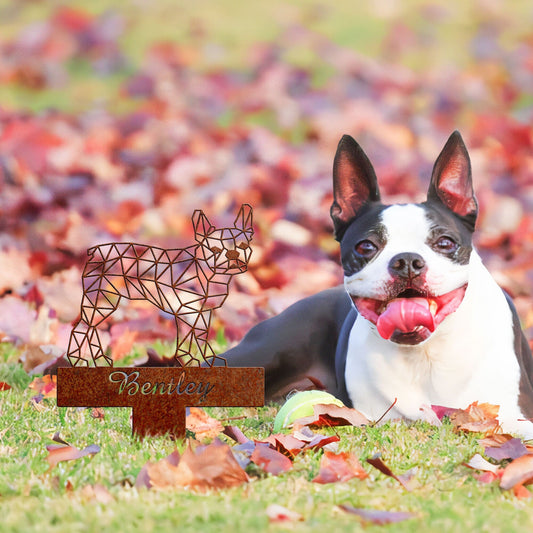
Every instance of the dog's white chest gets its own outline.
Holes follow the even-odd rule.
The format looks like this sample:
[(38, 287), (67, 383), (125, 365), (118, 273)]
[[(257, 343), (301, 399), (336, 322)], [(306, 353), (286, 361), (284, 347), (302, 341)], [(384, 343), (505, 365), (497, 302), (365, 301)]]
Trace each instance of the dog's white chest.
[(361, 317), (357, 319), (350, 334), (345, 373), (347, 390), (354, 406), (375, 421), (394, 403), (393, 407), (387, 415), (387, 419), (402, 417), (415, 420), (425, 417), (420, 408), (425, 405), (440, 405), (451, 407), (464, 408), (474, 401), (485, 402), (500, 406), (500, 420), (506, 430), (533, 436), (533, 423), (518, 421), (524, 418), (518, 405), (520, 370), (515, 354), (511, 312), (503, 294), (474, 252), (471, 259), (469, 287), (461, 306), (440, 325), (429, 340), (416, 346), (400, 346), (379, 337), (373, 325)]

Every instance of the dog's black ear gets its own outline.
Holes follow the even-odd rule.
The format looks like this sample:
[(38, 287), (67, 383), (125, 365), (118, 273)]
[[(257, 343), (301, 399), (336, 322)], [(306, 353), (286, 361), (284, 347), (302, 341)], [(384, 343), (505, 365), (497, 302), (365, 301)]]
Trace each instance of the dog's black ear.
[(333, 188), (334, 200), (331, 207), (330, 212), (334, 225), (336, 239), (340, 241), (348, 225), (355, 217), (363, 206), (373, 201), (380, 201), (380, 196), (375, 171), (367, 156), (355, 140), (350, 135), (344, 135), (339, 143), (334, 160), (333, 171)]
[(478, 208), (476, 199), (473, 191), (471, 165), (467, 149), (459, 132), (455, 131), (451, 135), (435, 163), (432, 174), (427, 197), (428, 201), (439, 201), (449, 209), (464, 219), (474, 228)]

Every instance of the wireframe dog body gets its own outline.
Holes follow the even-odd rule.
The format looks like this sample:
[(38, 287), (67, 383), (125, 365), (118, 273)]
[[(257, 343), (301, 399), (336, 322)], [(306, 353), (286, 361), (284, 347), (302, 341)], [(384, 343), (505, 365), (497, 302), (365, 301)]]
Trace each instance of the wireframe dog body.
[[(234, 222), (234, 227), (216, 229), (201, 210), (195, 211), (192, 218), (196, 244), (182, 249), (165, 249), (134, 243), (113, 243), (98, 245), (88, 250), (89, 259), (82, 275), (83, 293), (80, 319), (74, 325), (71, 333), (67, 355), (72, 365), (89, 364), (88, 353), (96, 366), (101, 360), (112, 366), (112, 359), (103, 351), (97, 327), (117, 309), (122, 298), (133, 300), (147, 300), (164, 312), (174, 315), (178, 331), (175, 357), (180, 366), (205, 363), (212, 365), (217, 358), (207, 339), (213, 309), (220, 307), (227, 297), (232, 276), (246, 271), (251, 252), (250, 243), (253, 234), (251, 206), (243, 204)], [(192, 353), (196, 348), (199, 352), (200, 359)]]

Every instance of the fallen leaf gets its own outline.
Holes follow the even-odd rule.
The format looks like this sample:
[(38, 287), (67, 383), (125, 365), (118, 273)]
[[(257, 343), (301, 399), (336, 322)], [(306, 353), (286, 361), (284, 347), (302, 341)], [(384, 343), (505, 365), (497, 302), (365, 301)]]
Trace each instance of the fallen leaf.
[(344, 452), (336, 453), (325, 451), (320, 462), (319, 473), (312, 481), (316, 483), (324, 484), (338, 482), (345, 482), (355, 477), (362, 479), (368, 478), (368, 474), (363, 468), (356, 456), (351, 452)]
[[(438, 406), (430, 406), (425, 404), (420, 407), (420, 411), (422, 411), (423, 415), (423, 420), (429, 423), (438, 427), (442, 425), (442, 419), (444, 415), (440, 412)], [(441, 413), (441, 416), (438, 414)]]
[(1, 381), (0, 382), (0, 391), (6, 391), (12, 388), (8, 383)]
[(459, 430), (471, 432), (481, 432), (491, 435), (498, 431), (500, 427), (499, 421), (497, 419), (499, 410), (499, 406), (486, 403), (473, 402), (466, 409), (450, 408), (441, 406), (431, 405), (432, 409), (440, 421), (446, 415), (455, 427)]
[(103, 408), (92, 408), (90, 414), (91, 418), (102, 420), (106, 419), (105, 418), (105, 412)]
[(266, 514), (268, 518), (270, 523), (279, 523), (299, 521), (303, 521), (304, 519), (302, 515), (296, 512), (290, 510), (280, 505), (276, 504), (270, 504), (266, 510)]
[(477, 440), (479, 444), (485, 447), (501, 447), (505, 443), (510, 440), (514, 438), (512, 435), (508, 434), (500, 433), (489, 435)]
[(41, 395), (45, 398), (56, 398), (57, 388), (57, 376), (53, 375), (44, 375), (45, 376), (34, 378), (28, 387), (33, 390), (39, 395)]
[(387, 476), (392, 478), (396, 480), (408, 491), (410, 491), (409, 481), (412, 476), (408, 473), (407, 476), (398, 475), (394, 474), (390, 468), (384, 463), (379, 454), (377, 454), (372, 457), (367, 459), (366, 461), (381, 472)]
[[(148, 489), (152, 487), (151, 476), (157, 476), (158, 471), (160, 468), (164, 475), (166, 465), (171, 466), (175, 466), (179, 463), (180, 457), (178, 450), (174, 450), (171, 454), (161, 460), (157, 463), (153, 463), (149, 461), (142, 467), (137, 476), (134, 487), (139, 488), (143, 487)], [(167, 466), (166, 470), (170, 470)]]
[(500, 467), (491, 463), (485, 459), (479, 454), (475, 454), (468, 463), (462, 463), (469, 468), (486, 472), (490, 472), (496, 474), (500, 469)]
[(306, 445), (306, 443), (298, 439), (294, 436), (290, 434), (274, 434), (276, 435), (271, 435), (261, 441), (257, 441), (257, 444), (267, 444), (290, 459), (292, 459), (304, 449)]
[(497, 447), (491, 446), (485, 448), (485, 455), (500, 462), (505, 459), (516, 459), (524, 455), (528, 454), (528, 450), (520, 438), (514, 438), (509, 440)]
[(294, 424), (295, 430), (305, 426), (316, 427), (351, 426), (361, 427), (369, 424), (369, 420), (361, 413), (355, 409), (346, 407), (342, 407), (331, 404), (317, 404), (313, 406), (314, 413), (313, 415), (295, 420)]
[(47, 445), (46, 448), (49, 453), (47, 457), (47, 460), (49, 464), (49, 471), (56, 466), (59, 462), (79, 459), (88, 455), (94, 455), (100, 451), (100, 447), (97, 445), (91, 445), (81, 450), (73, 446), (68, 445), (66, 446), (57, 444), (59, 445)]
[(186, 428), (195, 434), (195, 438), (199, 441), (211, 440), (218, 436), (224, 429), (224, 427), (221, 422), (209, 416), (203, 409), (196, 407), (190, 407), (189, 413), (186, 417)]
[(503, 490), (508, 490), (518, 485), (523, 485), (533, 480), (533, 455), (528, 454), (520, 457), (508, 464), (505, 468), (501, 479), (500, 486)]
[(98, 483), (92, 485), (87, 485), (82, 488), (81, 491), (82, 496), (87, 500), (93, 501), (107, 505), (112, 503), (116, 500), (114, 498), (106, 487)]
[(339, 505), (339, 508), (348, 513), (358, 515), (364, 522), (368, 522), (377, 525), (384, 525), (392, 523), (396, 523), (417, 517), (415, 513), (396, 511), (390, 511), (371, 509), (356, 508), (349, 505)]
[(136, 485), (161, 490), (180, 488), (187, 488), (203, 492), (212, 489), (223, 489), (238, 486), (249, 481), (247, 474), (238, 463), (234, 457), (230, 447), (218, 440), (206, 446), (198, 446), (193, 450), (190, 440), (187, 448), (177, 464), (173, 464), (176, 458), (170, 456), (156, 463), (147, 463), (139, 473), (137, 478)]
[(519, 484), (515, 486), (514, 485), (513, 490), (514, 494), (517, 499), (527, 499), (531, 498), (532, 494), (531, 493), (527, 488), (520, 484)]
[(265, 472), (274, 475), (278, 475), (291, 469), (292, 467), (292, 461), (286, 456), (272, 448), (267, 444), (257, 443), (250, 459)]
[(19, 361), (23, 363), (24, 370), (29, 373), (39, 366), (49, 362), (57, 358), (59, 355), (52, 350), (44, 350), (42, 346), (29, 344), (23, 348), (20, 356)]
[(304, 450), (311, 449), (315, 450), (318, 449), (323, 448), (329, 445), (340, 441), (340, 437), (337, 435), (333, 435), (327, 436), (314, 433), (307, 425), (299, 430), (293, 431), (293, 436), (298, 439), (306, 443)]
[(64, 440), (60, 435), (60, 431), (56, 431), (51, 438), (55, 442), (64, 445), (69, 446), (69, 443)]
[(481, 474), (473, 474), (474, 478), (481, 483), (485, 484), (489, 484), (492, 483), (497, 480), (500, 480), (504, 470), (500, 469), (495, 473), (490, 471), (486, 471)]

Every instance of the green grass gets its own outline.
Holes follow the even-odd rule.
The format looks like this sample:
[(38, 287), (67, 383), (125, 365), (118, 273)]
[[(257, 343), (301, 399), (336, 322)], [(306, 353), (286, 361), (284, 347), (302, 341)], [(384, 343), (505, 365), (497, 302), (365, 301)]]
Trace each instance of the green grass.
[[(0, 376), (17, 386), (0, 394), (0, 509), (3, 532), (124, 531), (198, 531), (207, 532), (232, 531), (322, 531), (326, 528), (345, 531), (378, 531), (378, 526), (363, 527), (358, 518), (343, 513), (336, 506), (343, 504), (366, 508), (414, 512), (417, 518), (388, 527), (394, 531), (468, 531), (507, 532), (532, 530), (533, 522), (533, 503), (517, 500), (512, 493), (502, 491), (495, 485), (481, 485), (462, 464), (481, 450), (475, 434), (455, 434), (449, 423), (439, 428), (423, 423), (388, 423), (380, 427), (335, 429), (340, 437), (339, 450), (355, 452), (370, 474), (367, 479), (324, 485), (314, 484), (311, 480), (317, 475), (322, 451), (309, 452), (297, 457), (291, 471), (277, 477), (261, 474), (255, 468), (252, 482), (239, 488), (199, 494), (183, 490), (157, 492), (133, 487), (137, 474), (145, 463), (163, 458), (174, 449), (174, 443), (165, 437), (140, 440), (131, 437), (128, 409), (106, 408), (104, 421), (91, 418), (90, 410), (69, 408), (58, 409), (54, 399), (45, 399), (37, 409), (30, 400), (34, 392), (26, 388), (27, 377), (17, 362), (17, 351), (3, 344), (0, 360)], [(238, 424), (250, 438), (262, 439), (271, 432), (277, 405), (257, 409), (223, 408), (210, 409), (210, 414), (222, 420), (239, 415), (244, 418), (225, 423)], [(46, 447), (57, 430), (68, 443), (80, 448), (93, 444), (101, 446), (101, 453), (74, 461), (62, 462), (49, 472)], [(407, 492), (394, 480), (383, 475), (363, 461), (378, 452), (396, 474), (417, 468), (412, 492)], [(269, 524), (264, 510), (273, 502), (302, 514), (305, 520), (286, 528)], [(89, 498), (83, 488), (96, 483), (105, 485), (114, 500), (104, 504)]]

